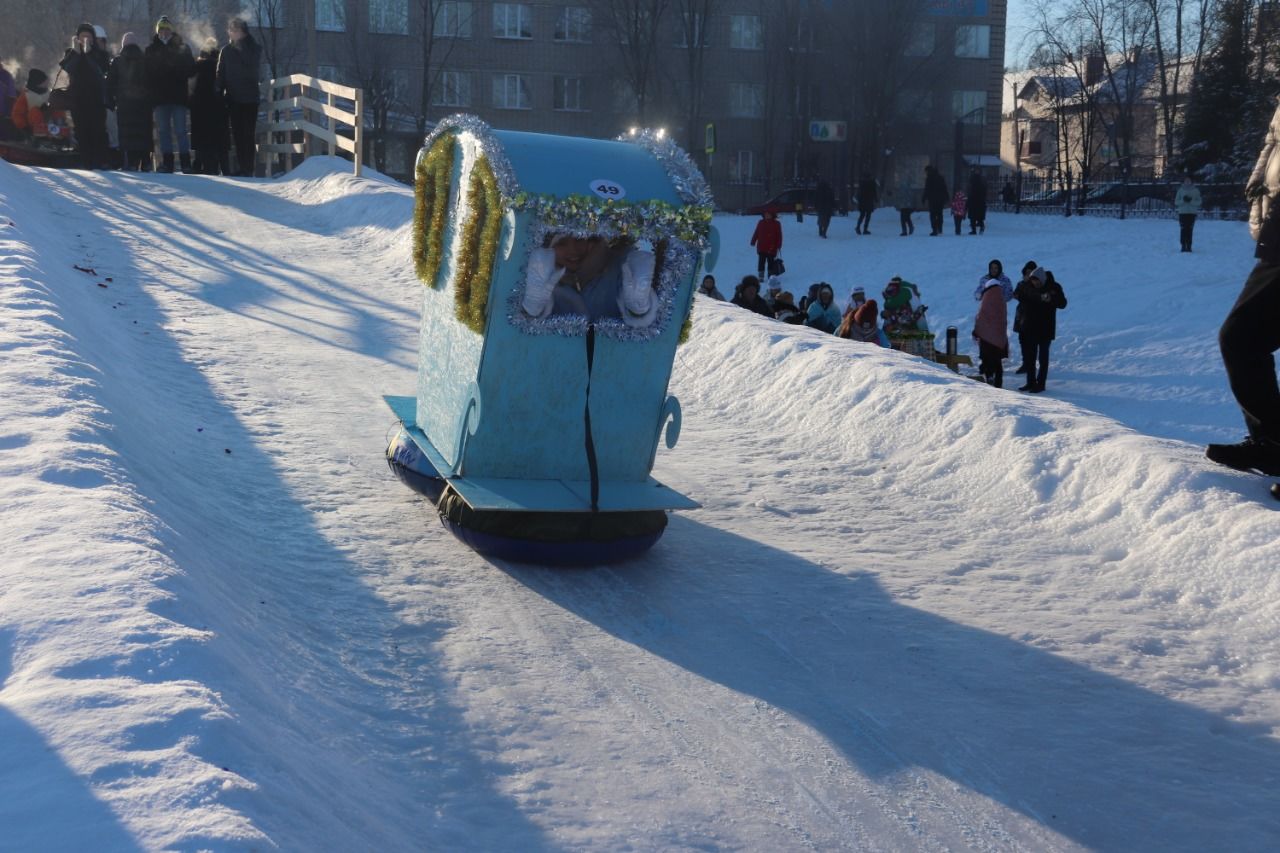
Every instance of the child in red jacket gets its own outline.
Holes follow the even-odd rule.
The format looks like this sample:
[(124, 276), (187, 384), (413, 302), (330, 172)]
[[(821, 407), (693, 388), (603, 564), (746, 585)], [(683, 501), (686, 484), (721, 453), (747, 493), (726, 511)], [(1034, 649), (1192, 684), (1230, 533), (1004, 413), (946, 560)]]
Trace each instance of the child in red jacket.
[(782, 246), (782, 229), (775, 213), (766, 211), (757, 225), (749, 243), (755, 247), (758, 255), (758, 276), (762, 281), (767, 279), (772, 273), (772, 262), (777, 256)]

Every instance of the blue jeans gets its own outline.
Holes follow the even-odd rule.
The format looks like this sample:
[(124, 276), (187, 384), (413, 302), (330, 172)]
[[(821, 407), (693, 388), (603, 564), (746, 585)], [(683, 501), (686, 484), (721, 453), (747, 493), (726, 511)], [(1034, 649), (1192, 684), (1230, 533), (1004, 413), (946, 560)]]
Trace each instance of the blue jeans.
[(189, 154), (190, 148), (187, 124), (188, 108), (181, 105), (168, 104), (154, 107), (154, 120), (162, 154), (173, 154), (175, 150), (174, 134), (177, 140), (177, 151), (183, 154)]

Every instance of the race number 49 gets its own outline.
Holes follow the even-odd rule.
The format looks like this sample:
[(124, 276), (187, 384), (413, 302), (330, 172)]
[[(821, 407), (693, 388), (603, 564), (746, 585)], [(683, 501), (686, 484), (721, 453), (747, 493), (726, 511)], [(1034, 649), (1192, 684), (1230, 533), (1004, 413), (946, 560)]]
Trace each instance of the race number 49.
[(593, 193), (599, 197), (605, 199), (621, 199), (626, 197), (626, 190), (621, 184), (615, 181), (606, 179), (596, 179), (591, 181), (590, 186)]

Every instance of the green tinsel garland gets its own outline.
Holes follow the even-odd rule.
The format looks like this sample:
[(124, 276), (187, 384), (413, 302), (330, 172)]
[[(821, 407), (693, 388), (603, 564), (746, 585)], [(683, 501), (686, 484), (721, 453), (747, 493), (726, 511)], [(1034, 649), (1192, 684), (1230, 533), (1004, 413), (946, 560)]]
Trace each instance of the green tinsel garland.
[(415, 179), (414, 244), (413, 249), (415, 270), (420, 280), (432, 287), (439, 286), (436, 281), (443, 256), (443, 242), (449, 195), (449, 182), (452, 171), (455, 140), (452, 135), (443, 135), (417, 163)]
[(483, 334), (487, 315), (488, 300), (502, 219), (502, 203), (495, 176), (487, 158), (482, 155), (478, 158), (470, 176), (469, 189), (470, 212), (462, 228), (459, 256), (457, 260), (455, 285), (456, 315), (459, 321), (478, 334)]
[(563, 198), (521, 192), (511, 201), (514, 208), (532, 212), (536, 218), (552, 228), (561, 227), (577, 231), (611, 232), (621, 236), (642, 237), (657, 233), (666, 233), (684, 242), (705, 248), (712, 219), (712, 211), (709, 207), (679, 206), (656, 200), (633, 204), (575, 194)]

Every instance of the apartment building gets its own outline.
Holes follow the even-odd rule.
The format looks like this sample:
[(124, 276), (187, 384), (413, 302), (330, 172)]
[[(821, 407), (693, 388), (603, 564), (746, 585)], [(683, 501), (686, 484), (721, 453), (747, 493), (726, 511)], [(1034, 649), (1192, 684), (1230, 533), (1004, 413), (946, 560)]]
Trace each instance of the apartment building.
[(497, 128), (611, 138), (639, 125), (664, 128), (688, 150), (709, 177), (721, 208), (736, 209), (798, 184), (824, 177), (843, 190), (865, 172), (887, 183), (922, 175), (925, 163), (935, 163), (952, 181), (978, 166), (993, 172), (998, 164), (1006, 0), (573, 0), (557, 3), (480, 0), (270, 0), (282, 5), (274, 30), (258, 15), (264, 41), (275, 35), (278, 74), (306, 71), (345, 83), (386, 92), (385, 126), (366, 136), (377, 141), (384, 171), (408, 180), (424, 123), (455, 112), (472, 112)]

